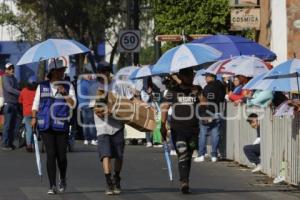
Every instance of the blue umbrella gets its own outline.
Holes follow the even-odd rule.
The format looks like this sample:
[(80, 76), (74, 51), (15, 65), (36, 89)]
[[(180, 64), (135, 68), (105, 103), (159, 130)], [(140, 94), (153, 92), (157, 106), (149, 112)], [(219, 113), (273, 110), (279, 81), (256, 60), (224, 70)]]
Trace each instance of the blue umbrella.
[(230, 58), (234, 56), (238, 56), (243, 55), (253, 56), (253, 55), (263, 60), (268, 61), (272, 61), (276, 59), (276, 54), (259, 44), (253, 41), (239, 36), (227, 35), (212, 35), (214, 36), (209, 36), (198, 39), (192, 41), (192, 43), (199, 43), (208, 45), (222, 52), (223, 54), (219, 59), (221, 60)]
[(287, 92), (292, 91), (299, 91), (299, 87), (300, 75), (299, 76), (300, 70), (300, 59), (291, 59), (275, 67), (269, 72), (265, 75), (264, 79), (258, 84), (251, 88), (255, 89), (266, 90), (279, 91), (283, 91)]
[(256, 85), (261, 84), (259, 83), (263, 80), (267, 73), (263, 73), (251, 79), (247, 84), (243, 86), (243, 89), (250, 89), (250, 90), (254, 88), (255, 88)]
[(221, 55), (221, 52), (207, 45), (203, 44), (194, 44), (188, 43), (190, 44), (183, 44), (179, 46), (173, 48), (164, 53), (154, 66), (153, 65), (152, 71), (152, 75), (166, 74), (175, 73), (179, 72), (180, 69), (191, 67), (203, 64), (208, 62), (212, 62), (217, 60)]
[(90, 51), (91, 50), (80, 43), (74, 40), (58, 39), (49, 39), (45, 41), (37, 44), (25, 52), (18, 62), (17, 65), (21, 65), (31, 63), (39, 62), (45, 60), (47, 60), (53, 58), (57, 58), (61, 56), (67, 56), (76, 54), (83, 53)]
[(167, 164), (168, 172), (170, 181), (173, 181), (173, 177), (172, 166), (172, 162), (171, 160), (169, 151), (168, 146), (166, 142), (163, 143), (164, 154)]

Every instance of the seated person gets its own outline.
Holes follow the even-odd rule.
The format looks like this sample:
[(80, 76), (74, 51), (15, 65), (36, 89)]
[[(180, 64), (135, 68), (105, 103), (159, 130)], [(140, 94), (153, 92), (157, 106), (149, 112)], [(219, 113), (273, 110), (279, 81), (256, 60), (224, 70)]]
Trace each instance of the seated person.
[(273, 94), (272, 91), (266, 90), (256, 90), (253, 95), (252, 97), (247, 99), (247, 105), (250, 106), (257, 106), (265, 108), (266, 107), (271, 103), (273, 98)]
[(252, 171), (253, 173), (258, 172), (262, 170), (262, 166), (260, 163), (260, 130), (258, 118), (257, 114), (253, 113), (251, 113), (248, 117), (247, 121), (248, 121), (251, 127), (257, 130), (257, 137), (253, 144), (244, 146), (244, 152), (246, 156), (250, 162), (255, 164), (256, 166)]
[(237, 104), (243, 102), (245, 97), (247, 97), (249, 90), (246, 90), (242, 89), (244, 85), (248, 82), (248, 78), (244, 76), (240, 75), (237, 75), (234, 79), (233, 84), (234, 82), (235, 89), (231, 92), (229, 92), (228, 97), (229, 100), (236, 103)]

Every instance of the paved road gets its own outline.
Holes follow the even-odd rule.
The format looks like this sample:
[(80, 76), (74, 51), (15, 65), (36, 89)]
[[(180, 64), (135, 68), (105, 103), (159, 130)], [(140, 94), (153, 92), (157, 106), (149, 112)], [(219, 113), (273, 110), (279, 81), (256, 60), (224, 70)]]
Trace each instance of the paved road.
[[(166, 166), (163, 157), (162, 150), (153, 148), (148, 149), (142, 146), (127, 146), (124, 170), (122, 174), (124, 192), (121, 196), (108, 197), (103, 194), (105, 187), (103, 175), (100, 166), (94, 147), (88, 147), (81, 145), (77, 145), (77, 151), (68, 154), (69, 165), (68, 178), (68, 190), (64, 195), (47, 196), (48, 182), (45, 176), (42, 185), (36, 173), (34, 154), (25, 153), (23, 149), (11, 152), (0, 152), (0, 200), (88, 200), (123, 199), (127, 200), (138, 199), (144, 200), (161, 199), (166, 200), (170, 199), (174, 200), (181, 199), (228, 199), (232, 200), (249, 199), (285, 199), (300, 199), (300, 191), (292, 187), (284, 185), (275, 186), (271, 184), (266, 184), (269, 180), (263, 175), (255, 175), (251, 174), (250, 170), (242, 168), (230, 162), (223, 162), (213, 163), (207, 162), (200, 164), (193, 163), (192, 170), (191, 185), (193, 194), (184, 196), (179, 193), (178, 186), (178, 182), (170, 183), (168, 179)], [(175, 166), (175, 177), (177, 180), (178, 175)], [(43, 155), (43, 163), (45, 166), (45, 155)], [(177, 161), (174, 157), (174, 163)]]

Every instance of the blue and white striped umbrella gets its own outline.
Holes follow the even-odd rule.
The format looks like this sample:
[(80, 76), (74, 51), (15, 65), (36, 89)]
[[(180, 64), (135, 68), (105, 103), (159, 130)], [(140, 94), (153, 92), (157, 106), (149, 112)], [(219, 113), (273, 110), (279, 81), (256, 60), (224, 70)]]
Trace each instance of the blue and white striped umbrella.
[(298, 59), (291, 59), (277, 66), (267, 73), (265, 77), (259, 84), (255, 85), (256, 86), (251, 88), (255, 89), (268, 90), (277, 91), (283, 91), (287, 92), (292, 91), (299, 91), (300, 75), (300, 60)]
[(257, 86), (259, 83), (260, 85), (261, 80), (262, 82), (267, 73), (263, 73), (253, 78), (245, 85), (244, 85), (243, 89), (247, 89), (251, 90)]
[(203, 44), (196, 44), (189, 43), (187, 44), (183, 44), (179, 46), (173, 48), (164, 53), (161, 57), (153, 67), (152, 72), (153, 75), (165, 74), (176, 73), (181, 69), (195, 66), (209, 62), (216, 61), (222, 54), (221, 52), (207, 45)]
[(138, 79), (143, 78), (149, 76), (153, 75), (152, 74), (152, 65), (146, 65), (144, 66), (143, 66), (140, 68), (136, 70), (131, 74), (129, 78), (132, 79)]
[(25, 52), (16, 65), (20, 65), (38, 62), (45, 60), (47, 60), (53, 58), (57, 58), (63, 56), (67, 56), (76, 54), (83, 53), (90, 51), (90, 49), (86, 47), (82, 44), (74, 40), (58, 39), (49, 39), (45, 41), (37, 44)]

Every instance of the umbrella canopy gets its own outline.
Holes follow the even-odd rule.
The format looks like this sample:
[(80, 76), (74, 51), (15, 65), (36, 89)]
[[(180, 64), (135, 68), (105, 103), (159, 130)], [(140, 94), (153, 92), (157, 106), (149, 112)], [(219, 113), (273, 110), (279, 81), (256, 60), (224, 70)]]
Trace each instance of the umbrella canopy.
[(129, 66), (127, 67), (121, 68), (114, 76), (113, 80), (115, 85), (117, 85), (119, 88), (133, 90), (131, 89), (141, 90), (143, 86), (143, 81), (141, 80), (131, 80), (130, 77), (135, 72), (139, 69), (139, 67), (133, 66)]
[(152, 69), (152, 73), (153, 75), (164, 74), (177, 73), (181, 69), (190, 67), (195, 66), (209, 62), (215, 61), (221, 56), (221, 52), (207, 45), (201, 44), (194, 44), (188, 43), (190, 44), (183, 44), (179, 46), (173, 48), (164, 53), (161, 57), (153, 67)]
[(227, 59), (225, 60), (221, 60), (217, 62), (214, 63), (208, 67), (205, 71), (205, 72), (213, 74), (223, 74), (234, 75), (233, 73), (227, 72), (226, 73), (224, 65), (229, 62), (231, 61), (231, 59)]
[(76, 54), (83, 53), (90, 51), (91, 50), (80, 43), (74, 40), (58, 39), (49, 39), (45, 41), (37, 44), (25, 52), (16, 65), (20, 65), (38, 62), (45, 60), (62, 56), (67, 56)]
[(212, 35), (214, 36), (209, 36), (198, 39), (192, 41), (192, 43), (199, 43), (206, 44), (218, 50), (224, 54), (219, 58), (221, 60), (230, 58), (235, 56), (246, 55), (251, 56), (253, 55), (265, 61), (272, 61), (276, 59), (276, 54), (259, 44), (253, 41), (239, 36), (227, 35)]
[(129, 78), (132, 79), (136, 79), (143, 78), (149, 76), (153, 75), (152, 74), (152, 65), (147, 65), (145, 66), (144, 66), (140, 68), (139, 68), (133, 72)]
[(252, 90), (254, 88), (263, 80), (267, 73), (263, 73), (253, 78), (245, 85), (244, 85), (243, 89), (247, 89)]
[(286, 91), (284, 92), (293, 91), (299, 91), (299, 86), (300, 78), (299, 80), (300, 74), (299, 76), (300, 70), (300, 59), (292, 59), (282, 63), (275, 67), (265, 75), (264, 79), (258, 84), (251, 88), (256, 89), (268, 90), (279, 91)]
[(197, 72), (195, 76), (193, 81), (193, 85), (198, 85), (202, 87), (203, 89), (207, 84), (207, 83), (205, 79), (205, 76), (204, 75), (207, 71), (203, 69), (202, 69), (198, 71)]
[(263, 73), (265, 73), (269, 71), (269, 70), (266, 64), (260, 59), (253, 56), (238, 56), (236, 57), (235, 57), (225, 64), (223, 65), (224, 69), (225, 72), (229, 72), (234, 74), (237, 75), (242, 75), (248, 77), (254, 77)]

